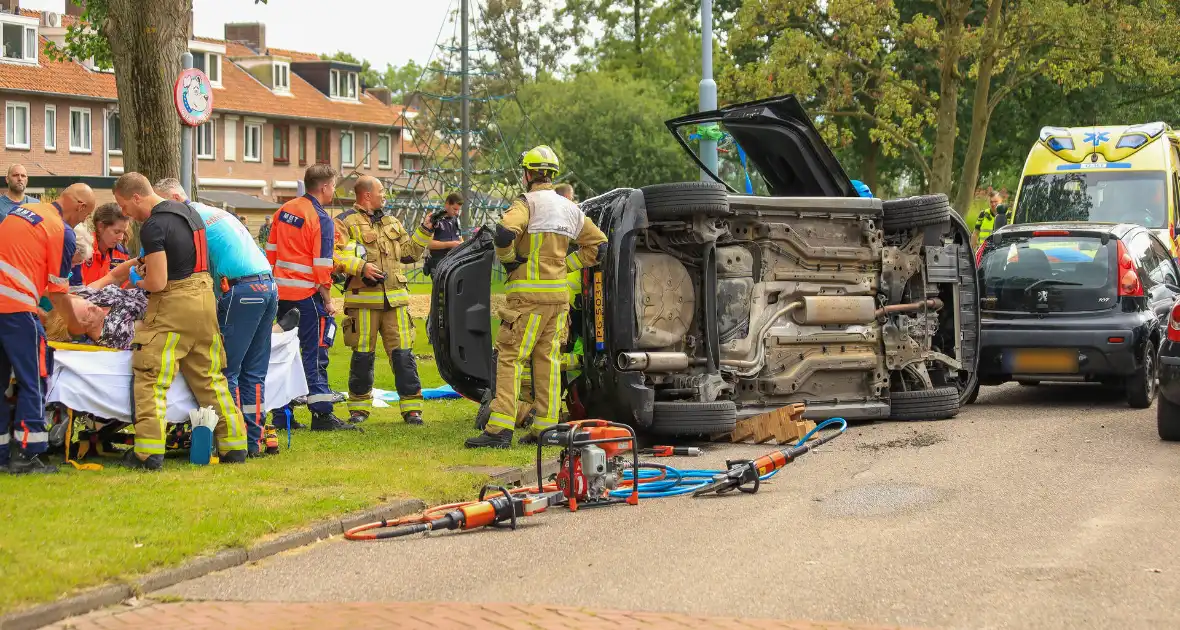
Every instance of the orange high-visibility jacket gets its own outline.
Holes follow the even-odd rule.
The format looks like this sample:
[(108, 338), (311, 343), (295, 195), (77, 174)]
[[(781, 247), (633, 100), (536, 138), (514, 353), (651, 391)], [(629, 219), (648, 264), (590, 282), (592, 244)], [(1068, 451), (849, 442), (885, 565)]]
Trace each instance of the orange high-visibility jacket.
[(317, 200), (308, 195), (287, 202), (274, 214), (267, 249), (267, 257), (273, 269), (280, 300), (291, 301), (306, 299), (316, 293), (318, 287), (330, 285), (333, 268), (334, 241), (335, 235), (333, 221)]
[(68, 293), (69, 279), (76, 244), (74, 230), (63, 221), (60, 206), (55, 202), (30, 204), (13, 209), (0, 224), (0, 313), (37, 312), (39, 299), (48, 293)]

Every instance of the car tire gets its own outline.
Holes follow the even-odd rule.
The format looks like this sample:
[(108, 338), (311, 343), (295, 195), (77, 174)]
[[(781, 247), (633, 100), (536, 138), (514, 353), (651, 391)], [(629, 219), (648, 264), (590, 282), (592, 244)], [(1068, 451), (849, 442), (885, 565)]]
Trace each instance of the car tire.
[(882, 205), (883, 211), (883, 228), (885, 232), (900, 232), (915, 228), (938, 224), (949, 220), (952, 210), (946, 194), (936, 194), (909, 197), (900, 199), (884, 201)]
[(647, 186), (640, 189), (643, 194), (648, 217), (651, 221), (688, 219), (698, 215), (709, 217), (729, 216), (730, 212), (727, 196), (728, 192), (724, 185), (711, 182), (683, 182)]
[(669, 436), (716, 434), (731, 432), (736, 426), (736, 404), (731, 401), (701, 402), (669, 401), (658, 401), (654, 403), (651, 426), (647, 429), (650, 434)]
[(1035, 387), (1040, 385), (1041, 381), (1037, 380), (1018, 380), (1019, 385), (1027, 387)]
[(929, 390), (907, 391), (898, 391), (890, 393), (890, 419), (906, 421), (923, 420), (939, 420), (951, 418), (958, 414), (960, 407), (960, 391), (954, 387), (942, 387)]
[(1161, 396), (1157, 403), (1157, 429), (1160, 439), (1166, 441), (1180, 441), (1180, 406)]
[(1143, 364), (1132, 376), (1128, 377), (1126, 384), (1126, 393), (1128, 405), (1132, 408), (1141, 409), (1150, 407), (1154, 401), (1156, 395), (1157, 359), (1154, 352), (1149, 351), (1144, 354)]
[(973, 387), (967, 395), (963, 401), (962, 405), (967, 405), (974, 404), (977, 400), (980, 393), (981, 388), (981, 384), (977, 380)]

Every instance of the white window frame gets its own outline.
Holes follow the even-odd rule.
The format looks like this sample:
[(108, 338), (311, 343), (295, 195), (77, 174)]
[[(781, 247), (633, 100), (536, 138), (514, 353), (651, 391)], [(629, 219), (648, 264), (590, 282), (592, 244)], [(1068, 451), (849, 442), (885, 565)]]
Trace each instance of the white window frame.
[[(244, 126), (243, 145), (243, 162), (261, 162), (264, 142), (263, 135), (263, 124), (259, 122), (246, 122)], [(251, 131), (253, 130), (257, 132), (256, 146), (251, 147)], [(254, 155), (251, 155), (251, 148), (254, 148)]]
[(334, 69), (330, 69), (329, 78), (329, 93), (330, 97), (336, 98), (340, 97), (341, 91), (341, 71)]
[[(111, 130), (111, 120), (117, 117), (119, 121), (120, 141), (122, 145), (123, 133), (121, 122), (121, 117), (118, 111), (113, 111), (107, 116), (106, 123), (107, 145), (109, 147), (113, 144)], [(120, 149), (108, 148), (108, 154), (112, 156), (122, 156), (124, 152)]]
[[(92, 135), (93, 129), (93, 116), (91, 108), (70, 107), (69, 136), (69, 149), (71, 153), (92, 153), (93, 141)], [(74, 126), (73, 122), (75, 114), (80, 114), (80, 119), (84, 118), (86, 123), (85, 127), (79, 129), (80, 135), (84, 130), (85, 136), (86, 144), (75, 144), (74, 130)]]
[[(15, 149), (31, 149), (31, 110), (29, 102), (11, 101), (6, 101), (5, 106), (5, 118), (6, 122), (5, 131), (5, 144), (6, 148)], [(23, 109), (25, 122), (24, 129), (24, 144), (16, 143), (14, 137), (16, 129), (14, 124), (12, 124), (13, 116), (13, 112), (17, 109)], [(11, 136), (8, 132), (10, 124), (14, 132)]]
[[(0, 53), (0, 60), (10, 63), (28, 63), (33, 64), (37, 63), (39, 47), (39, 39), (37, 27), (19, 22), (6, 20), (4, 25), (9, 25), (22, 27), (21, 34), (21, 58), (11, 58), (3, 56), (1, 51)], [(0, 40), (3, 40), (3, 29), (0, 27)], [(0, 41), (0, 51), (3, 49), (3, 41)]]
[[(392, 159), (392, 138), (391, 134), (384, 133), (378, 135), (378, 144), (377, 148), (378, 158), (378, 168), (385, 170), (392, 170), (393, 166)], [(387, 154), (383, 156), (381, 149), (381, 140), (385, 140), (385, 150)]]
[[(57, 114), (56, 105), (52, 104), (45, 104), (45, 116), (43, 121), (44, 131), (44, 149), (47, 151), (57, 151), (57, 146), (56, 140), (57, 138)], [(52, 126), (50, 123), (50, 117), (52, 114)]]
[[(340, 131), (340, 139), (341, 167), (351, 167), (355, 166), (355, 134), (351, 131)], [(349, 150), (346, 154), (344, 145), (346, 136), (348, 138), (349, 146)]]
[(346, 78), (347, 89), (346, 91), (345, 98), (352, 100), (358, 100), (359, 86), (359, 74), (354, 72), (348, 72)]
[[(210, 119), (209, 121), (197, 127), (194, 132), (196, 136), (194, 142), (198, 159), (207, 160), (212, 160), (216, 159), (216, 132), (215, 119)], [(201, 146), (202, 129), (206, 129), (208, 134), (208, 145), (204, 147)]]
[(364, 146), (362, 147), (363, 155), (362, 167), (366, 169), (370, 168), (371, 164), (370, 156), (371, 156), (372, 149), (370, 132), (365, 131), (364, 134)]
[[(290, 93), (290, 63), (277, 61), (272, 63), (272, 71), (274, 90), (278, 92)], [(283, 80), (280, 84), (280, 75)]]

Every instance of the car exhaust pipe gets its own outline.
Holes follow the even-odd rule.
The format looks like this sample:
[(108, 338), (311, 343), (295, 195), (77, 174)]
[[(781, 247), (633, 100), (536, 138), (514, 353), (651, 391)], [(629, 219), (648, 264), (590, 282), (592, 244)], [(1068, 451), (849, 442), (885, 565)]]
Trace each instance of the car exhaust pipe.
[(618, 355), (617, 363), (619, 371), (676, 372), (686, 370), (691, 366), (698, 365), (704, 365), (707, 361), (702, 358), (697, 359), (691, 358), (686, 354), (678, 352), (623, 352)]
[(901, 304), (889, 305), (879, 309), (876, 312), (876, 317), (879, 318), (891, 314), (903, 312), (912, 312), (927, 309), (938, 311), (943, 308), (944, 304), (942, 300), (938, 298), (933, 298), (908, 304)]

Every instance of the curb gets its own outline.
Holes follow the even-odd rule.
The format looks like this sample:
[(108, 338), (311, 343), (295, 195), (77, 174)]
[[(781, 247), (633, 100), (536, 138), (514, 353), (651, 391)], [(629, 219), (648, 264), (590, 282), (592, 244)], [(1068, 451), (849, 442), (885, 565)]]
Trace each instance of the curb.
[[(257, 561), (334, 536), (342, 535), (344, 531), (363, 524), (411, 515), (426, 508), (426, 503), (418, 499), (404, 499), (385, 504), (377, 507), (314, 523), (309, 527), (258, 543), (246, 549), (228, 549), (209, 556), (197, 558), (177, 567), (154, 572), (127, 583), (102, 586), (56, 601), (0, 616), (0, 630), (34, 630), (76, 616), (121, 603), (129, 599), (162, 589), (215, 572)], [(490, 482), (519, 487), (532, 481), (536, 472), (535, 465), (491, 475)], [(551, 459), (542, 463), (542, 475), (548, 479), (558, 472), (558, 459)]]

